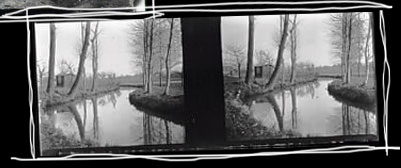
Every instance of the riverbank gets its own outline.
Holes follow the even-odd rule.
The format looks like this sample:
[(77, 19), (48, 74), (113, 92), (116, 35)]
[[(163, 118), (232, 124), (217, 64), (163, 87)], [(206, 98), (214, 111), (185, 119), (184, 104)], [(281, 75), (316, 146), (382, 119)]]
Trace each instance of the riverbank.
[(328, 85), (328, 90), (329, 94), (333, 96), (334, 98), (338, 100), (346, 103), (363, 109), (372, 110), (376, 107), (377, 100), (376, 96), (376, 92), (374, 88), (363, 87), (355, 85), (342, 83), (341, 81), (337, 80), (332, 82)]
[(181, 84), (171, 84), (170, 91), (169, 95), (163, 95), (164, 87), (154, 86), (151, 94), (145, 93), (143, 89), (137, 89), (129, 94), (129, 102), (133, 105), (139, 110), (152, 115), (158, 117), (171, 121), (177, 124), (184, 125), (185, 120), (187, 119), (184, 110), (184, 99), (183, 88)]
[(110, 87), (97, 89), (93, 92), (86, 90), (79, 90), (79, 92), (73, 97), (71, 97), (64, 93), (59, 91), (55, 92), (55, 93), (51, 98), (47, 93), (43, 93), (39, 96), (41, 96), (40, 100), (41, 102), (40, 104), (42, 108), (50, 108), (63, 105), (66, 104), (71, 103), (82, 100), (100, 96), (119, 90), (121, 88), (118, 86), (112, 86), (114, 87)]
[(274, 87), (274, 89), (267, 92), (264, 91), (264, 87), (260, 85), (254, 84), (250, 86), (247, 85), (243, 82), (225, 82), (225, 107), (227, 138), (234, 140), (251, 140), (261, 139), (272, 138), (295, 137), (300, 136), (289, 130), (284, 130), (280, 131), (276, 129), (272, 128), (268, 128), (258, 121), (251, 116), (250, 106), (249, 108), (247, 101), (253, 97), (266, 95), (271, 94), (294, 87), (300, 86), (311, 83), (316, 82), (318, 78), (309, 78), (309, 79), (298, 81), (292, 84), (288, 83), (278, 84)]
[(242, 81), (235, 81), (225, 82), (224, 85), (224, 90), (225, 98), (232, 97), (237, 97), (241, 99), (241, 100), (245, 102), (249, 97), (253, 97), (258, 95), (262, 95), (270, 93), (274, 93), (279, 91), (288, 89), (292, 87), (298, 86), (314, 82), (318, 80), (317, 76), (312, 78), (308, 78), (303, 80), (299, 80), (293, 83), (285, 82), (287, 83), (282, 83), (278, 82), (274, 88), (272, 90), (266, 91), (264, 85), (259, 84), (255, 83), (249, 86)]

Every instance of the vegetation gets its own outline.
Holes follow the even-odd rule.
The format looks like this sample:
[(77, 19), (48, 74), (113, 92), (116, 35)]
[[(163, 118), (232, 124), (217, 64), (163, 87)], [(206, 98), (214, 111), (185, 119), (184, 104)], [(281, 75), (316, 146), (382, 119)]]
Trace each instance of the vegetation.
[[(370, 67), (369, 67), (371, 59), (373, 58), (372, 51), (371, 39), (372, 15), (365, 13), (346, 13), (342, 14), (336, 14), (331, 16), (332, 26), (332, 35), (340, 37), (341, 38), (333, 38), (333, 48), (337, 49), (334, 53), (336, 57), (340, 57), (341, 63), (341, 72), (342, 80), (331, 83), (328, 88), (331, 94), (335, 95), (347, 100), (368, 105), (375, 105), (376, 103), (375, 85), (367, 87), (370, 75), (369, 71)], [(365, 60), (365, 76), (363, 81), (359, 80), (357, 85), (352, 79), (352, 65), (357, 63), (358, 77), (361, 76), (360, 68), (362, 63), (361, 59), (363, 56)], [(341, 30), (337, 28), (341, 26)]]

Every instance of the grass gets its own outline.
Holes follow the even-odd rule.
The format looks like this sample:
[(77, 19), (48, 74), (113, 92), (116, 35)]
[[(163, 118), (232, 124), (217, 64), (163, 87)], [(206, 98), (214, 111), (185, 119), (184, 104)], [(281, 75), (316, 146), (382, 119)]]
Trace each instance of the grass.
[(164, 95), (164, 87), (156, 86), (154, 85), (152, 88), (152, 94), (146, 93), (142, 89), (138, 89), (130, 93), (129, 98), (130, 103), (140, 110), (149, 114), (151, 114), (176, 123), (179, 124), (184, 124), (186, 117), (184, 110), (184, 97), (182, 84), (171, 84), (169, 95)]
[(97, 146), (100, 145), (96, 142), (92, 140), (86, 139), (81, 141), (76, 139), (72, 137), (66, 136), (61, 129), (57, 128), (47, 119), (42, 118), (41, 124), (40, 127), (40, 135), (41, 149), (43, 150), (56, 149), (64, 148), (83, 147)]
[(358, 81), (351, 82), (350, 84), (345, 84), (338, 80), (336, 80), (329, 84), (328, 87), (329, 94), (333, 95), (333, 97), (343, 102), (349, 102), (346, 104), (351, 104), (355, 106), (360, 107), (364, 109), (374, 109), (376, 105), (376, 92), (372, 85), (372, 83), (367, 85), (366, 87), (362, 87)]
[[(244, 103), (250, 96), (261, 94), (265, 94), (264, 87), (257, 84), (253, 84), (249, 86), (242, 81), (237, 78), (229, 77), (226, 76), (224, 80), (225, 84), (224, 88), (225, 90), (224, 94), (225, 98), (225, 111), (227, 138), (231, 140), (242, 140), (275, 138), (292, 137), (299, 137), (298, 133), (292, 132), (291, 130), (287, 130), (279, 131), (272, 128), (265, 127), (262, 123), (253, 118), (250, 114), (251, 113), (249, 107)], [(277, 82), (275, 89), (270, 92), (272, 92), (290, 87), (297, 85), (301, 85), (315, 80), (314, 76), (308, 76), (301, 80), (297, 80), (295, 84), (285, 83), (281, 84), (279, 79)], [(237, 93), (241, 93), (239, 97), (237, 97)]]

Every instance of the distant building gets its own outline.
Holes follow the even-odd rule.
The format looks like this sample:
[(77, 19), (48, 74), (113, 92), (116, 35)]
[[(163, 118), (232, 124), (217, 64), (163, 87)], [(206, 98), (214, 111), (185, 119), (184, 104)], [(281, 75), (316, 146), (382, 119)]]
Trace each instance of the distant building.
[(75, 79), (75, 75), (70, 73), (61, 73), (57, 75), (56, 76), (56, 87), (68, 87), (72, 86)]
[(257, 78), (270, 78), (270, 76), (274, 69), (274, 66), (270, 64), (266, 64), (262, 65), (258, 65), (254, 67), (254, 77)]

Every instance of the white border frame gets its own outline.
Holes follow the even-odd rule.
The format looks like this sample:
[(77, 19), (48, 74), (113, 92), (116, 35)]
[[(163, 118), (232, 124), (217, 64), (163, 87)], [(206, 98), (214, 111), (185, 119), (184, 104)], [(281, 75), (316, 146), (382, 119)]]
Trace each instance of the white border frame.
[[(383, 87), (384, 107), (383, 122), (385, 146), (379, 147), (366, 145), (358, 146), (342, 146), (330, 148), (321, 148), (302, 150), (278, 152), (264, 152), (241, 154), (206, 154), (174, 155), (167, 154), (163, 155), (144, 155), (122, 154), (99, 153), (93, 154), (73, 154), (63, 157), (36, 157), (35, 150), (35, 124), (33, 118), (32, 104), (33, 102), (33, 95), (30, 66), (30, 35), (29, 22), (48, 21), (98, 20), (112, 20), (110, 19), (102, 19), (80, 18), (83, 17), (124, 15), (128, 16), (148, 14), (153, 14), (153, 16), (145, 19), (160, 17), (164, 15), (164, 12), (209, 12), (213, 13), (228, 12), (263, 11), (311, 11), (344, 10), (366, 8), (379, 9), (392, 9), (392, 6), (374, 2), (366, 1), (322, 1), (300, 2), (246, 2), (224, 3), (211, 3), (205, 4), (183, 5), (156, 6), (153, 0), (152, 1), (152, 6), (144, 9), (152, 9), (152, 11), (139, 12), (135, 13), (123, 12), (116, 12), (120, 10), (134, 9), (136, 7), (126, 8), (107, 8), (107, 10), (117, 10), (115, 11), (107, 11), (103, 8), (66, 8), (50, 6), (44, 6), (30, 7), (20, 10), (2, 15), (0, 19), (10, 19), (8, 20), (0, 20), (0, 23), (5, 22), (26, 22), (27, 28), (27, 58), (29, 89), (30, 123), (29, 122), (31, 153), (32, 158), (25, 158), (11, 157), (11, 160), (26, 161), (51, 161), (74, 160), (107, 160), (130, 159), (138, 158), (163, 161), (193, 161), (209, 159), (222, 159), (246, 157), (257, 156), (270, 156), (300, 154), (317, 154), (340, 153), (351, 153), (367, 151), (381, 150), (385, 150), (387, 155), (390, 150), (400, 150), (400, 146), (388, 146), (388, 102), (390, 86), (390, 68), (387, 57), (385, 26), (383, 12), (384, 11), (380, 10), (380, 31), (382, 42), (384, 49), (383, 75), (382, 82)], [(181, 9), (188, 7), (206, 7), (232, 5), (264, 5), (273, 4), (290, 5), (331, 4), (343, 4), (346, 3), (362, 4), (361, 5), (350, 7), (332, 7), (308, 9), (309, 8), (286, 8), (264, 9), (234, 9), (230, 10), (212, 9)], [(64, 14), (47, 14), (29, 15), (29, 9), (39, 9), (46, 8), (77, 11), (92, 11), (94, 12), (79, 14), (80, 13)], [(51, 19), (41, 20), (40, 17), (56, 17), (61, 19)], [(96, 158), (96, 156), (110, 156), (110, 158)], [(24, 16), (14, 16), (23, 12), (27, 14)], [(387, 86), (385, 79), (386, 71), (388, 74)], [(78, 158), (81, 156), (91, 156), (91, 158)], [(168, 9), (170, 8), (178, 8), (176, 9)]]

